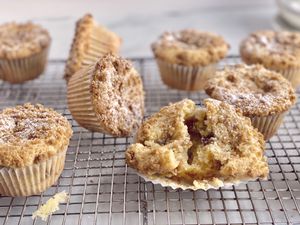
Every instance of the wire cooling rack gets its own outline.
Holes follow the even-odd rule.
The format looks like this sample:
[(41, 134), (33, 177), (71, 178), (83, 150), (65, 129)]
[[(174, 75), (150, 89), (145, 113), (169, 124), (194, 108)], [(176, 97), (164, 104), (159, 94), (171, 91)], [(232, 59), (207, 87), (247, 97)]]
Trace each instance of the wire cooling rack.
[[(144, 224), (250, 224), (300, 224), (300, 184), (299, 180), (300, 172), (300, 121), (299, 102), (288, 113), (283, 124), (276, 135), (266, 145), (266, 152), (270, 168), (270, 174), (267, 181), (258, 180), (232, 187), (206, 191), (185, 191), (166, 188), (146, 182), (125, 165), (124, 152), (128, 145), (132, 142), (132, 138), (115, 138), (99, 133), (92, 133), (80, 127), (72, 118), (66, 104), (66, 86), (62, 77), (64, 66), (64, 61), (50, 61), (46, 72), (40, 78), (22, 85), (10, 85), (4, 82), (0, 83), (0, 109), (27, 102), (40, 103), (54, 108), (68, 118), (73, 127), (74, 133), (67, 154), (65, 168), (58, 182), (45, 192), (38, 196), (14, 198), (10, 197), (0, 197), (0, 224), (5, 225), (26, 224), (87, 224), (102, 224), (106, 225), (115, 224), (129, 225)], [(191, 93), (169, 89), (161, 83), (154, 59), (134, 59), (134, 64), (142, 76), (146, 93), (146, 107), (148, 115), (155, 112), (168, 103), (188, 98), (200, 103), (207, 96), (202, 92)], [(39, 219), (32, 220), (31, 215), (39, 206), (56, 193), (63, 190), (67, 191), (70, 195), (69, 202), (61, 205), (59, 210), (49, 218), (47, 222), (43, 222)], [(221, 62), (220, 66), (240, 62), (238, 57), (229, 57)]]

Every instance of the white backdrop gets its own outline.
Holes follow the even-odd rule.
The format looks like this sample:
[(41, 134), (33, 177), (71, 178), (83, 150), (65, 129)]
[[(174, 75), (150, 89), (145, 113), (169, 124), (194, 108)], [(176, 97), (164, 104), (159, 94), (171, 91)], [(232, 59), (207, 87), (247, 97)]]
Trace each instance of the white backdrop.
[(276, 14), (276, 9), (275, 0), (253, 0), (249, 1), (233, 0), (186, 0), (182, 1), (178, 0), (153, 0), (149, 1), (133, 0), (109, 0), (105, 1), (87, 0), (51, 0), (47, 1), (39, 0), (0, 0), (0, 23), (14, 20), (17, 21), (23, 21), (32, 20), (41, 24), (49, 30), (53, 39), (53, 42), (50, 55), (51, 58), (66, 58), (67, 56), (74, 29), (74, 24), (77, 18), (87, 12), (91, 12), (99, 22), (107, 26), (112, 30), (118, 33), (123, 39), (122, 54), (128, 57), (152, 56), (149, 45), (159, 34), (165, 30), (172, 30), (184, 28), (197, 28), (203, 30), (216, 32), (224, 36), (231, 46), (231, 54), (237, 54), (239, 41), (250, 32), (259, 29), (263, 29), (272, 28)]

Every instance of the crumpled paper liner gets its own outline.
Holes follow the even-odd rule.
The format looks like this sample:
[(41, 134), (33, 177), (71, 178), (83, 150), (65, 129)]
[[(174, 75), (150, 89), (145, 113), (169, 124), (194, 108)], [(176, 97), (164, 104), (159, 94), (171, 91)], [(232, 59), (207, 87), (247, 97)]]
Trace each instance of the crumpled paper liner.
[(278, 114), (266, 116), (256, 116), (250, 117), (251, 121), (253, 126), (258, 129), (258, 131), (264, 135), (264, 139), (267, 140), (269, 139), (275, 134), (282, 123), (284, 117), (286, 112), (283, 112)]
[(193, 66), (185, 66), (174, 64), (169, 63), (161, 60), (160, 59), (156, 59), (158, 67), (159, 68), (162, 81), (168, 86), (176, 89), (190, 91), (203, 90), (206, 83), (208, 79), (213, 77), (215, 73), (216, 69), (216, 64), (212, 64), (205, 66), (191, 67)]
[(254, 181), (258, 179), (254, 178), (245, 178), (240, 180), (224, 181), (221, 180), (216, 178), (214, 181), (210, 181), (196, 182), (192, 185), (181, 184), (166, 178), (154, 177), (149, 177), (138, 172), (137, 173), (138, 175), (143, 178), (146, 182), (150, 182), (154, 184), (158, 184), (162, 186), (163, 187), (169, 187), (175, 190), (175, 189), (190, 190), (202, 190), (206, 191), (210, 189), (218, 189), (222, 187), (229, 187), (235, 185), (244, 184), (250, 181)]
[(45, 69), (47, 62), (48, 54), (50, 46), (49, 44), (49, 46), (45, 48), (40, 52), (31, 56), (26, 57), (17, 59), (0, 59), (0, 79), (7, 81), (11, 83), (22, 83), (26, 81), (35, 79), (36, 78), (41, 74), (42, 74)]
[(66, 153), (67, 149), (60, 152), (56, 155), (45, 161), (29, 166), (18, 168), (8, 168), (4, 167), (0, 168), (0, 195), (5, 196), (29, 196), (39, 194), (44, 191), (51, 186), (57, 181), (63, 170), (65, 162)]

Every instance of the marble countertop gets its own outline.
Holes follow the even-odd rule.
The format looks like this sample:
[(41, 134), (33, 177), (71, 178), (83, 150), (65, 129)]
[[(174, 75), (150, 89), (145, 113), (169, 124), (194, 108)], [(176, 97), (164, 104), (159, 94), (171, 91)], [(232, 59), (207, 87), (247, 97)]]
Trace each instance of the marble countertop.
[(182, 1), (166, 0), (162, 1), (156, 0), (149, 1), (133, 0), (122, 1), (122, 0), (99, 1), (67, 0), (63, 1), (55, 0), (48, 1), (30, 0), (24, 0), (20, 1), (16, 0), (0, 0), (1, 7), (0, 12), (0, 23), (11, 21), (26, 21), (31, 20), (41, 24), (49, 30), (53, 40), (50, 54), (50, 58), (55, 59), (63, 59), (67, 58), (68, 53), (74, 30), (75, 22), (78, 18), (87, 12), (92, 13), (98, 22), (108, 27), (120, 35), (123, 39), (123, 43), (121, 54), (126, 57), (144, 57), (151, 56), (150, 45), (164, 30), (175, 30), (185, 28), (194, 28), (219, 33), (230, 43), (231, 47), (230, 54), (237, 54), (240, 40), (250, 32), (260, 29), (270, 29), (274, 28), (274, 22), (276, 17), (277, 11), (275, 0), (254, 0), (250, 1), (230, 0), (226, 1), (210, 0), (188, 0)]

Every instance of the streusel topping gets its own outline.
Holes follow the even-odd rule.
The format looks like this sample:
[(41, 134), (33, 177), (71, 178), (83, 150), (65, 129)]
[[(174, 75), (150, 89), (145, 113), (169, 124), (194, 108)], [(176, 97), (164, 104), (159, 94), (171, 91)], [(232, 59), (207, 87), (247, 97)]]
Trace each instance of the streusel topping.
[(194, 66), (201, 65), (205, 65), (216, 62), (225, 57), (228, 50), (229, 46), (224, 40), (221, 36), (211, 33), (198, 31), (193, 29), (187, 29), (176, 32), (166, 32), (161, 35), (157, 41), (152, 44), (152, 49), (156, 57), (160, 59), (165, 60), (169, 62), (184, 65), (190, 65)]
[(72, 134), (72, 130), (68, 120), (52, 109), (43, 106), (38, 104), (34, 106), (28, 103), (24, 105), (5, 109), (0, 114), (0, 166), (11, 167), (21, 167), (33, 164), (45, 160), (59, 152), (64, 150), (68, 146), (69, 140)]
[[(75, 33), (66, 65), (64, 78), (68, 81), (71, 76), (77, 71), (83, 67), (91, 63), (96, 62), (96, 59), (106, 53), (110, 52), (115, 53), (119, 50), (121, 43), (121, 38), (111, 31), (105, 27), (100, 25), (96, 22), (91, 14), (87, 14), (78, 20), (76, 24)], [(99, 48), (99, 42), (103, 42), (100, 50)], [(97, 44), (95, 44), (95, 39)]]
[(136, 143), (131, 145), (126, 152), (126, 161), (130, 167), (134, 168), (140, 173), (150, 179), (160, 178), (172, 183), (176, 183), (181, 187), (186, 187), (194, 189), (207, 189), (207, 185), (220, 186), (227, 182), (239, 180), (251, 179), (259, 177), (264, 178), (268, 175), (268, 167), (266, 159), (263, 155), (264, 151), (264, 143), (262, 135), (255, 129), (253, 128), (249, 119), (236, 112), (234, 107), (226, 103), (211, 99), (205, 99), (205, 108), (198, 108), (193, 101), (186, 99), (168, 106), (164, 107), (144, 122), (140, 128), (137, 135)]
[(207, 94), (213, 98), (230, 103), (231, 104), (242, 110), (243, 114), (247, 116), (265, 116), (274, 114), (288, 110), (294, 103), (295, 105), (296, 97), (295, 92), (289, 81), (288, 81), (280, 74), (266, 69), (259, 65), (248, 66), (243, 64), (239, 65), (225, 67), (224, 70), (216, 72), (216, 75), (208, 81), (205, 90)]
[(12, 22), (13, 23), (7, 23), (0, 26), (0, 57), (9, 59), (20, 58), (32, 55), (41, 51), (50, 45), (51, 39), (49, 34), (47, 30), (38, 25), (31, 23), (31, 22), (20, 24)]
[(144, 94), (142, 81), (140, 76), (136, 70), (133, 67), (130, 62), (118, 56), (107, 54), (101, 58), (96, 64), (92, 83), (92, 90), (93, 102), (99, 119), (108, 132), (116, 136), (127, 136), (131, 134), (133, 130), (139, 126), (144, 114)]
[(240, 52), (243, 59), (246, 63), (253, 64), (259, 63), (264, 65), (269, 68), (278, 69), (283, 69), (293, 67), (300, 67), (300, 33), (283, 31), (278, 32), (272, 31), (259, 31), (253, 33), (242, 42), (240, 46)]

